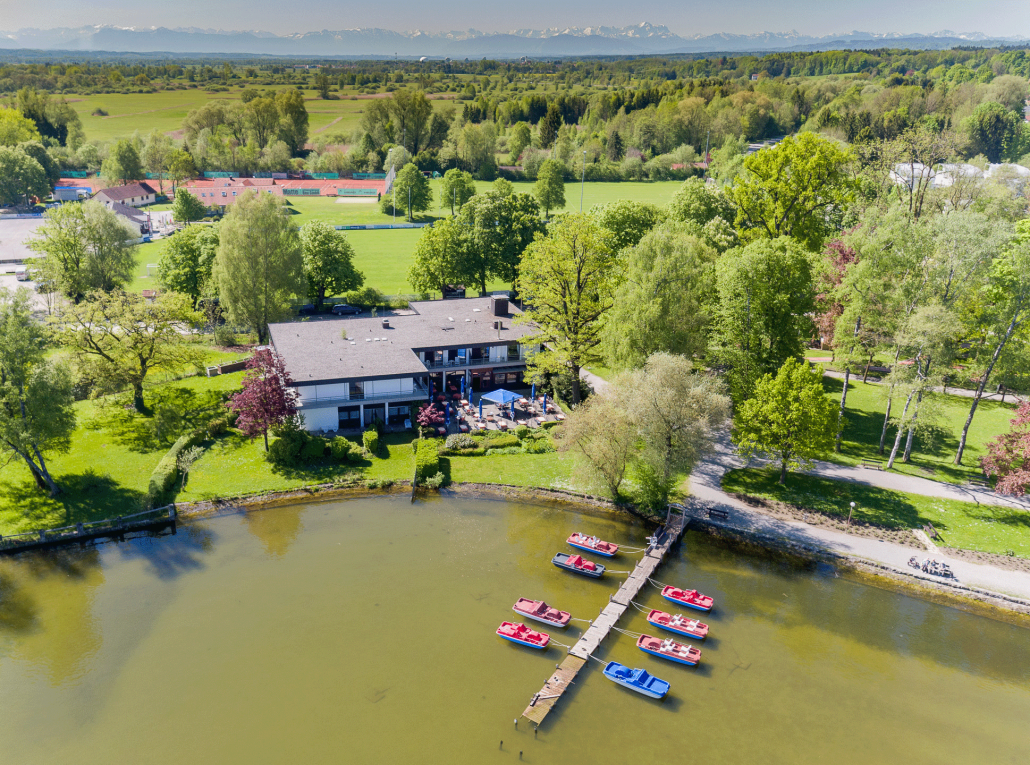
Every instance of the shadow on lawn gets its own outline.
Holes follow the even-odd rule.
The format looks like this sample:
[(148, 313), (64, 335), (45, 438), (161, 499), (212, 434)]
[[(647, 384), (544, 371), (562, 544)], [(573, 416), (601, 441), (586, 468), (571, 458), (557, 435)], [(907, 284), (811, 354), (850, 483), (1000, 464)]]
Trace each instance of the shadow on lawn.
[(37, 488), (33, 480), (7, 481), (0, 483), (10, 514), (17, 516), (21, 523), (7, 522), (21, 531), (43, 528), (51, 528), (131, 514), (142, 510), (144, 497), (142, 492), (125, 488), (109, 476), (100, 474), (90, 468), (79, 473), (65, 474), (54, 477), (62, 491), (56, 498), (51, 498)]
[(116, 443), (138, 453), (146, 453), (165, 450), (183, 433), (206, 426), (209, 421), (225, 414), (223, 393), (219, 391), (197, 391), (189, 388), (162, 386), (147, 391), (148, 410), (144, 413), (135, 412), (127, 396), (119, 396), (99, 406), (89, 425), (90, 429), (106, 431)]

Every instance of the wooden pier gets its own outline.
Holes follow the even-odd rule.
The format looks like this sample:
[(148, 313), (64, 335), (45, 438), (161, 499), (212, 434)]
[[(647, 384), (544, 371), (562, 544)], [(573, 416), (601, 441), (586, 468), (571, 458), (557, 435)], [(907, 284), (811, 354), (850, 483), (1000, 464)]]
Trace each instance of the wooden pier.
[(573, 682), (580, 670), (588, 663), (592, 654), (611, 630), (658, 567), (673, 544), (683, 533), (687, 520), (685, 515), (674, 515), (670, 512), (666, 525), (656, 533), (654, 544), (650, 545), (634, 569), (600, 614), (569, 651), (569, 655), (546, 682), (541, 690), (534, 695), (522, 716), (536, 724), (540, 724)]

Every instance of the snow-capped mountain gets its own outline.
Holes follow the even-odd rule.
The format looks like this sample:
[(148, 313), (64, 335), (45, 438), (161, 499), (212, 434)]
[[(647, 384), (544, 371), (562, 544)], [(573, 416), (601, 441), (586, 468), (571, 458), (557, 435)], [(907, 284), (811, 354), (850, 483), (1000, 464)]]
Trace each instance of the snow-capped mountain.
[(484, 32), (473, 29), (446, 32), (400, 31), (377, 28), (326, 30), (280, 35), (265, 31), (151, 27), (124, 27), (101, 25), (74, 28), (26, 29), (0, 34), (0, 49), (16, 49), (197, 54), (251, 54), (281, 56), (369, 57), (397, 56), (480, 57), (635, 55), (690, 53), (724, 53), (851, 48), (947, 48), (959, 45), (991, 46), (1026, 42), (1028, 37), (993, 38), (980, 33), (957, 33), (946, 30), (927, 34), (875, 33), (858, 31), (822, 36), (807, 36), (794, 31), (747, 34), (675, 34), (668, 27), (646, 23), (623, 27), (598, 26), (511, 30), (507, 32)]

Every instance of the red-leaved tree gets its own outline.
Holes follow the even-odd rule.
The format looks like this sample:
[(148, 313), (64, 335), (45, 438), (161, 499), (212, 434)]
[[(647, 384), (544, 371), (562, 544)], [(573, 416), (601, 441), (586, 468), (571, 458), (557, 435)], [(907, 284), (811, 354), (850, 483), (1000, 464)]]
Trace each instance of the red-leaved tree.
[(1024, 496), (1030, 488), (1030, 402), (1025, 402), (1018, 408), (1016, 417), (1011, 421), (1012, 427), (1009, 432), (1001, 435), (987, 445), (988, 455), (980, 461), (986, 475), (998, 477), (996, 488), (999, 492), (1017, 496)]
[(827, 243), (824, 250), (824, 270), (822, 274), (821, 290), (816, 297), (819, 310), (814, 319), (818, 334), (822, 337), (832, 339), (834, 335), (834, 327), (838, 318), (843, 312), (843, 307), (835, 293), (842, 282), (848, 267), (858, 261), (858, 252), (839, 239), (834, 239)]
[(422, 437), (424, 429), (435, 429), (444, 419), (443, 415), (431, 404), (425, 404), (420, 409), (416, 418), (419, 429), (420, 437)]
[(228, 403), (228, 408), (238, 414), (236, 426), (251, 439), (260, 434), (264, 437), (265, 450), (268, 451), (268, 432), (271, 428), (287, 424), (297, 413), (297, 391), (292, 386), (293, 382), (281, 358), (268, 350), (260, 350), (247, 363), (247, 371), (242, 382), (242, 390), (234, 395)]

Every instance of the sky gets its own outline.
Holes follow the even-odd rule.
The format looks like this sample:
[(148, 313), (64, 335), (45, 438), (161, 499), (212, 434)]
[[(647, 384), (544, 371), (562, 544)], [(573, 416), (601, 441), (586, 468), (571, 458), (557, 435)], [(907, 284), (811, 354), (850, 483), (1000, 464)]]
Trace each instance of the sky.
[(626, 26), (645, 22), (666, 26), (679, 35), (796, 31), (809, 36), (862, 30), (868, 32), (979, 32), (999, 36), (1030, 35), (1030, 0), (778, 0), (633, 0), (520, 0), (516, 2), (473, 0), (391, 0), (386, 4), (368, 0), (302, 0), (293, 4), (275, 0), (183, 0), (160, 2), (133, 0), (47, 0), (46, 4), (26, 3), (22, 0), (0, 0), (0, 29), (71, 27), (91, 25), (190, 27), (232, 30), (259, 30), (282, 33), (374, 27), (396, 30), (446, 31), (473, 28), (486, 32), (573, 26)]

